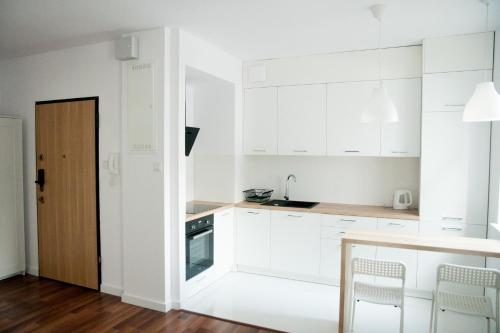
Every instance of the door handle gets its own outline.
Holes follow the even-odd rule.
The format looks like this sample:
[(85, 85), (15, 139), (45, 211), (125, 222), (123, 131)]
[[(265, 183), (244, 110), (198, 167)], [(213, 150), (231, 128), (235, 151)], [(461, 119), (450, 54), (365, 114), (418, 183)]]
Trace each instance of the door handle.
[(44, 190), (45, 178), (45, 170), (43, 169), (38, 169), (37, 174), (37, 180), (34, 182), (39, 185), (40, 191), (41, 192), (45, 191)]

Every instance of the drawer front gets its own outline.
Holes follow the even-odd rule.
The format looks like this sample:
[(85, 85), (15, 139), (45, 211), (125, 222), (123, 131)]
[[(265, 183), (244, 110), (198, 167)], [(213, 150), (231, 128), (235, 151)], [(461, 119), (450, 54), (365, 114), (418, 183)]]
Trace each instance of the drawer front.
[(449, 222), (433, 221), (425, 220), (420, 222), (420, 234), (424, 236), (449, 237), (463, 237), (482, 238), (486, 238), (486, 226), (476, 225), (467, 224), (463, 222)]
[(418, 235), (419, 229), (419, 221), (407, 220), (390, 219), (386, 219), (380, 218), (382, 219), (378, 219), (378, 229), (382, 231), (387, 232), (402, 234), (407, 234)]
[(377, 218), (366, 217), (352, 216), (330, 215), (322, 215), (322, 227), (343, 227), (349, 229), (371, 229), (375, 230), (377, 227)]
[(348, 228), (342, 227), (321, 227), (321, 238), (324, 239), (328, 239), (337, 240), (341, 239), (344, 234), (348, 231)]

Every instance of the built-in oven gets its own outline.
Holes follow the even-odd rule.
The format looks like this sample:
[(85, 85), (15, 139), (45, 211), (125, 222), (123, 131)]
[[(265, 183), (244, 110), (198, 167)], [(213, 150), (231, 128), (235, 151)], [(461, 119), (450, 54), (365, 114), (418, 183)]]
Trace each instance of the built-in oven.
[(214, 215), (209, 215), (204, 217), (190, 221), (186, 223), (186, 281), (211, 267), (214, 263)]

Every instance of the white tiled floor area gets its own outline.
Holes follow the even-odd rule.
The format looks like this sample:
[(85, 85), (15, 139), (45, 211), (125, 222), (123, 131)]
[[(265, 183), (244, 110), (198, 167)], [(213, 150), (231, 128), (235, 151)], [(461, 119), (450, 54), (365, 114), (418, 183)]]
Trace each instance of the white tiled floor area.
[[(213, 316), (289, 332), (326, 333), (337, 333), (339, 288), (325, 285), (237, 272), (227, 274), (224, 278), (192, 297), (183, 305), (184, 309)], [(399, 326), (399, 310), (389, 306), (383, 306), (364, 303), (359, 303), (356, 310), (355, 333), (385, 333), (398, 332)], [(405, 333), (428, 333), (431, 301), (407, 296), (405, 310)], [(485, 332), (485, 319), (469, 318), (458, 317), (450, 313), (444, 313), (440, 318), (440, 333), (478, 333)]]

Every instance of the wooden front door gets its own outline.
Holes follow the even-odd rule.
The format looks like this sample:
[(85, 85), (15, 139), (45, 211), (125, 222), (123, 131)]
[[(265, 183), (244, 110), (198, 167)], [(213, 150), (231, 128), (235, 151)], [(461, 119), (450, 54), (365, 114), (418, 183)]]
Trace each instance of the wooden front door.
[(99, 265), (97, 177), (97, 120), (98, 98), (36, 102), (36, 141), (38, 237), (39, 245), (39, 270), (40, 276), (94, 289), (99, 289)]

